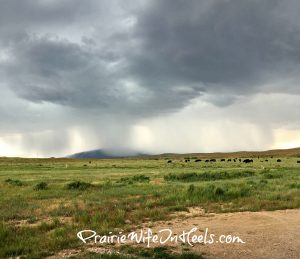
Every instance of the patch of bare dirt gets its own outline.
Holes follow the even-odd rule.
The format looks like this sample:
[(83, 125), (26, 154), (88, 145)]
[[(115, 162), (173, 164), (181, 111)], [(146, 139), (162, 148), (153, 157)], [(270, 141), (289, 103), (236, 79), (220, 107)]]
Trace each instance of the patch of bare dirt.
[(52, 256), (47, 257), (47, 259), (53, 259), (68, 258), (79, 255), (81, 252), (81, 250), (71, 249), (67, 249), (63, 250), (56, 254)]
[[(161, 229), (168, 228), (172, 230), (174, 234), (180, 234), (184, 231), (188, 231), (195, 227), (201, 230), (196, 235), (202, 234), (207, 227), (209, 234), (216, 234), (215, 241), (222, 235), (232, 235), (240, 237), (246, 243), (222, 244), (220, 242), (211, 244), (197, 244), (191, 248), (192, 251), (202, 253), (208, 258), (237, 258), (241, 259), (246, 258), (260, 259), (262, 258), (279, 259), (283, 258), (300, 259), (300, 209), (290, 210), (252, 212), (243, 212), (219, 214), (205, 214), (204, 211), (198, 208), (191, 208), (189, 212), (181, 212), (174, 215), (174, 218), (169, 221), (144, 224), (144, 228), (150, 226), (155, 234)], [(173, 244), (165, 244), (175, 246)]]

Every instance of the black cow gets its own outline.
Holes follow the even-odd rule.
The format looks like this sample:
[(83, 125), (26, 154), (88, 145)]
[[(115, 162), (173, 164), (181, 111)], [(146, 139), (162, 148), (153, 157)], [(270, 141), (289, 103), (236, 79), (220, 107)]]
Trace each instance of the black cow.
[(168, 160), (167, 163), (172, 163), (172, 160)]
[(209, 160), (205, 160), (205, 162), (209, 162)]
[(219, 161), (224, 162), (225, 162), (225, 159), (222, 159)]
[(231, 159), (226, 160), (229, 162), (231, 162)]
[(241, 160), (243, 159), (239, 159), (239, 162), (243, 161)]
[(281, 159), (277, 159), (277, 162), (281, 162)]
[(210, 159), (210, 162), (216, 162), (216, 159)]
[(236, 162), (236, 159), (233, 159), (234, 162)]
[(268, 162), (267, 158), (265, 161), (266, 162)]
[(203, 160), (199, 159), (196, 159), (195, 162), (201, 162)]
[(300, 160), (298, 160), (297, 163), (300, 163)]
[(246, 163), (253, 163), (253, 159), (244, 159), (243, 162)]
[(190, 162), (190, 159), (185, 159), (185, 162)]

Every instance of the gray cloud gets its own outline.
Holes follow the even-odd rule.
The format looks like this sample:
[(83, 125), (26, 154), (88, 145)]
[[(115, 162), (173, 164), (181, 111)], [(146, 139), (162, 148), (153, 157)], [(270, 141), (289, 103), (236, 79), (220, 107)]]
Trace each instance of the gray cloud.
[(90, 0), (85, 1), (75, 0), (65, 0), (61, 1), (57, 0), (25, 0), (21, 1), (15, 0), (1, 0), (0, 3), (1, 7), (0, 14), (0, 20), (1, 24), (5, 24), (5, 28), (30, 29), (28, 26), (38, 27), (39, 26), (49, 26), (54, 25), (61, 26), (61, 25), (65, 26), (71, 23), (76, 23), (84, 21), (88, 17), (92, 18), (95, 16), (103, 15), (105, 10), (107, 7), (107, 1), (99, 4), (98, 1)]

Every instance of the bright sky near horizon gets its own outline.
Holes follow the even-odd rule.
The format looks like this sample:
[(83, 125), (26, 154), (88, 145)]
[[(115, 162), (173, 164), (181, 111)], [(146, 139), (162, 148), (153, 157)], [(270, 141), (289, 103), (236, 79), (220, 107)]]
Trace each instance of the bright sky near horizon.
[(300, 147), (300, 2), (295, 0), (251, 0), (247, 1), (231, 0), (187, 0), (134, 0), (130, 1), (114, 0), (36, 0), (0, 0), (0, 156), (16, 156), (35, 157), (62, 156), (77, 152), (101, 148), (116, 152), (133, 151), (148, 153), (177, 152), (204, 152), (250, 150)]

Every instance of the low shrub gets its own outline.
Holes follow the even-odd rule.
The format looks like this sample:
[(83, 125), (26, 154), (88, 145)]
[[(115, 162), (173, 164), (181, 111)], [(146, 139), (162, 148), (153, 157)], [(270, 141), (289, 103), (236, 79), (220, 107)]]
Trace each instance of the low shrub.
[(263, 177), (266, 179), (274, 179), (281, 178), (284, 176), (280, 173), (276, 172), (269, 172), (264, 174), (263, 173)]
[(148, 182), (150, 181), (150, 177), (143, 175), (136, 175), (132, 177), (122, 177), (119, 181), (118, 179), (117, 183), (121, 183), (132, 184), (136, 182), (142, 183), (144, 182)]
[(48, 184), (45, 182), (41, 182), (37, 184), (36, 184), (34, 188), (36, 190), (44, 190), (48, 189)]
[(93, 187), (93, 185), (89, 183), (81, 181), (74, 181), (72, 182), (67, 184), (67, 189), (74, 189), (83, 190), (87, 189), (91, 187)]
[(262, 185), (264, 185), (268, 184), (268, 181), (265, 179), (261, 179), (259, 183)]
[(23, 186), (24, 184), (19, 180), (18, 179), (14, 180), (9, 178), (10, 179), (5, 180), (5, 182), (11, 185), (16, 186)]
[(288, 188), (295, 189), (300, 189), (300, 183), (294, 183), (287, 185)]

